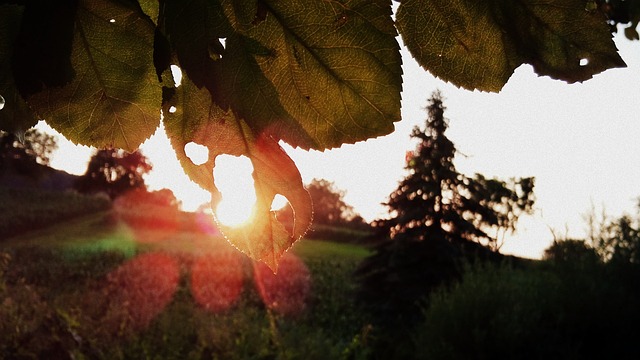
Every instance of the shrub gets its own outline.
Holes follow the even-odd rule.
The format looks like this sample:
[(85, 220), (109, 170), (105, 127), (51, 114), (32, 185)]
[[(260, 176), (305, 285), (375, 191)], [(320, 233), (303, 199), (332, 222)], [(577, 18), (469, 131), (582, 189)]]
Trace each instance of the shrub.
[(587, 270), (582, 263), (574, 269), (563, 266), (544, 264), (537, 267), (526, 269), (516, 269), (505, 266), (483, 266), (472, 268), (465, 273), (461, 282), (449, 291), (440, 291), (431, 297), (430, 306), (426, 309), (424, 322), (415, 329), (413, 338), (414, 352), (413, 357), (435, 359), (480, 359), (505, 358), (530, 359), (553, 358), (577, 359), (588, 358), (632, 358), (639, 348), (637, 341), (639, 334), (638, 288), (613, 279), (609, 269), (596, 264)]

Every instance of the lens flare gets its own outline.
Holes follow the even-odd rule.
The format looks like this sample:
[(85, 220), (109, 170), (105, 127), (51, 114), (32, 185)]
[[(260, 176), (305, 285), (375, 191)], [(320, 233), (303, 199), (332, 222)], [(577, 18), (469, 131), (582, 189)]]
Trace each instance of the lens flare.
[(292, 254), (286, 253), (280, 261), (277, 274), (274, 274), (264, 263), (256, 263), (254, 267), (254, 274), (255, 282), (261, 298), (266, 306), (278, 313), (287, 316), (295, 316), (301, 314), (306, 308), (306, 303), (310, 294), (311, 286), (311, 277), (309, 271), (306, 266), (299, 258)]
[(210, 254), (197, 258), (194, 263), (191, 270), (191, 291), (196, 302), (202, 306), (206, 310), (217, 313), (227, 310), (235, 304), (241, 294), (243, 286), (243, 278), (242, 263), (240, 254), (234, 251), (228, 251), (220, 253)]
[(251, 221), (257, 199), (252, 175), (253, 167), (250, 160), (244, 156), (219, 155), (216, 159), (214, 174), (215, 184), (221, 194), (222, 198), (215, 210), (215, 214), (218, 221), (226, 226), (233, 227), (238, 227), (246, 224)]
[(113, 324), (102, 324), (106, 326), (120, 327), (123, 322), (130, 321), (133, 328), (138, 329), (144, 329), (159, 314), (163, 311), (170, 302), (177, 288), (180, 275), (179, 263), (169, 255), (162, 253), (147, 253), (139, 256), (123, 264), (107, 276), (107, 287), (105, 291), (109, 304), (108, 311), (111, 315), (106, 317), (107, 321), (112, 320)]

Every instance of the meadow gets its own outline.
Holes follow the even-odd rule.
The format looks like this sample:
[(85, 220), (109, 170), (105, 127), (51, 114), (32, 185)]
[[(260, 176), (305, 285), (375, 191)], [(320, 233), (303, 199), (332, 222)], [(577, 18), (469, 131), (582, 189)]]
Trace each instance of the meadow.
[[(255, 263), (230, 246), (212, 224), (210, 215), (186, 213), (145, 203), (134, 207), (116, 202), (109, 206), (91, 204), (90, 199), (71, 194), (56, 197), (56, 201), (28, 202), (4, 195), (0, 208), (4, 229), (23, 228), (18, 235), (0, 238), (0, 359), (437, 359), (637, 358), (640, 348), (640, 268), (637, 264), (603, 263), (588, 253), (573, 252), (570, 257), (511, 264), (466, 264), (461, 280), (447, 285), (422, 300), (416, 323), (384, 327), (364, 303), (356, 301), (357, 285), (354, 271), (373, 250), (354, 242), (335, 242), (330, 231), (316, 232), (314, 240), (300, 240), (282, 260), (277, 276), (260, 263)], [(52, 213), (35, 220), (30, 230), (27, 213), (48, 212)], [(335, 237), (345, 241), (346, 231)], [(55, 196), (33, 193), (31, 197)]]
[[(96, 208), (80, 216), (74, 211), (67, 222), (56, 217), (47, 225), (0, 241), (0, 353), (4, 359), (54, 358), (59, 359), (295, 359), (366, 358), (367, 316), (354, 305), (352, 272), (369, 251), (361, 246), (318, 240), (298, 242), (282, 261), (278, 274), (274, 276), (265, 266), (253, 262), (231, 247), (204, 216), (171, 211), (147, 211)], [(15, 213), (28, 212), (37, 204), (17, 202)], [(5, 217), (5, 227), (11, 227), (11, 218), (21, 224), (25, 216)], [(58, 205), (61, 212), (73, 205)], [(70, 197), (67, 202), (78, 203), (78, 198)]]

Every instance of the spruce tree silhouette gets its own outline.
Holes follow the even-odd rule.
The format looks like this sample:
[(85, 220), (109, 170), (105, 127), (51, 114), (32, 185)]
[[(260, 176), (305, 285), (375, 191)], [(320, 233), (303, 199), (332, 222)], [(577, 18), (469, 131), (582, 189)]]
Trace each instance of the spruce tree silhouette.
[(534, 178), (511, 179), (507, 182), (495, 179), (488, 179), (478, 174), (471, 178), (458, 172), (454, 164), (456, 149), (452, 142), (445, 134), (449, 122), (444, 116), (445, 109), (441, 93), (436, 90), (428, 101), (426, 125), (424, 129), (415, 127), (410, 137), (420, 140), (415, 150), (406, 154), (406, 169), (408, 174), (391, 195), (385, 205), (389, 207), (390, 218), (376, 221), (377, 230), (387, 238), (376, 250), (374, 254), (363, 261), (356, 274), (361, 284), (359, 296), (374, 312), (381, 322), (409, 322), (419, 319), (417, 303), (436, 287), (450, 282), (459, 276), (461, 263), (478, 259), (498, 260), (499, 238), (488, 233), (498, 234), (514, 230), (519, 216), (532, 211)]

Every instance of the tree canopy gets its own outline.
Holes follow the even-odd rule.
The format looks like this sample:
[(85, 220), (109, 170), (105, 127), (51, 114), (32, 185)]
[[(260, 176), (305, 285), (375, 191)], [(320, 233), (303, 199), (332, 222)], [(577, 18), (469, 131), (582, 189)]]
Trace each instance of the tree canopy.
[(344, 225), (359, 217), (352, 206), (348, 204), (344, 201), (345, 191), (337, 188), (333, 182), (323, 179), (314, 179), (306, 186), (313, 202), (314, 212), (314, 223), (329, 225)]
[(8, 160), (15, 160), (36, 162), (43, 165), (49, 165), (50, 160), (53, 153), (58, 147), (55, 137), (34, 129), (29, 129), (23, 134), (21, 138), (15, 134), (0, 131), (0, 159), (3, 163)]
[(97, 151), (91, 158), (88, 165), (87, 170), (84, 175), (79, 178), (75, 186), (78, 191), (85, 193), (92, 193), (105, 192), (112, 200), (130, 191), (136, 189), (146, 189), (146, 185), (143, 177), (153, 168), (146, 157), (139, 151), (128, 153), (122, 150), (116, 149), (103, 149)]
[[(306, 231), (311, 221), (311, 202), (295, 165), (277, 143), (282, 140), (296, 147), (322, 150), (390, 133), (399, 119), (402, 74), (398, 32), (418, 63), (433, 74), (466, 89), (500, 91), (518, 65), (530, 63), (539, 74), (571, 82), (583, 81), (609, 68), (625, 66), (612, 40), (610, 25), (629, 19), (632, 38), (637, 20), (637, 1), (591, 0), (509, 1), (401, 0), (394, 22), (390, 0), (290, 1), (259, 0), (245, 1), (223, 0), (59, 0), (1, 0), (0, 5), (0, 95), (4, 103), (0, 113), (0, 129), (21, 133), (41, 119), (76, 143), (134, 151), (159, 125), (161, 108), (167, 133), (186, 173), (216, 199), (220, 198), (211, 173), (218, 154), (245, 155), (253, 162), (259, 217), (250, 230), (224, 229), (231, 243), (275, 269), (279, 258)], [(295, 226), (288, 232), (270, 210), (276, 193), (287, 197), (295, 212)], [(204, 164), (193, 164), (183, 150), (190, 141), (209, 147), (210, 160)], [(171, 65), (183, 70), (180, 87), (172, 76)]]

